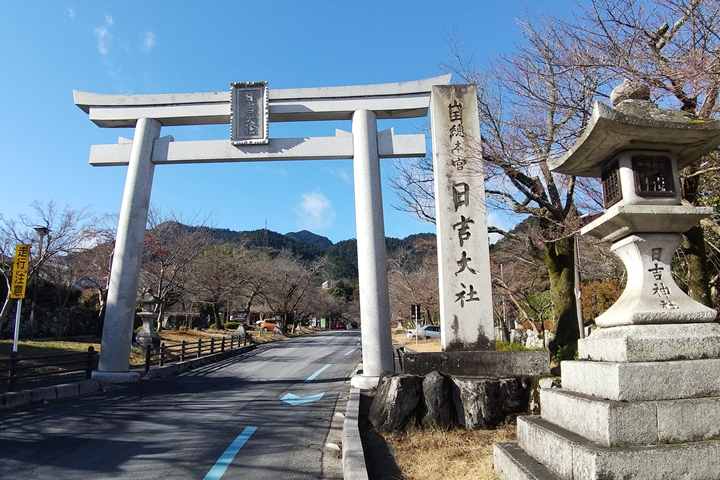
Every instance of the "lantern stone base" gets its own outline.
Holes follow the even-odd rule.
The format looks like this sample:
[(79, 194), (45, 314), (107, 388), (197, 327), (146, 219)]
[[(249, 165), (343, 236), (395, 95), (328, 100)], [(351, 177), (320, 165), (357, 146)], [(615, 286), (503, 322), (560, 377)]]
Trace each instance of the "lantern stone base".
[(675, 252), (682, 239), (681, 234), (640, 233), (620, 239), (612, 245), (611, 251), (622, 260), (627, 272), (627, 285), (618, 300), (606, 311), (595, 319), (595, 323), (602, 328), (630, 325), (675, 324), (712, 322), (716, 316), (716, 311), (705, 306), (694, 300), (678, 287), (672, 276), (672, 260)]
[(655, 362), (610, 362), (574, 361), (562, 363), (562, 388), (542, 389), (540, 393), (542, 417), (526, 416), (518, 418), (518, 444), (497, 444), (494, 449), (495, 471), (502, 480), (543, 479), (595, 479), (625, 478), (654, 480), (663, 479), (704, 479), (717, 478), (717, 459), (720, 452), (720, 382), (713, 373), (720, 367), (720, 357), (710, 359)]
[(685, 324), (636, 325), (607, 328), (598, 328), (587, 338), (579, 340), (578, 345), (579, 359), (609, 362), (641, 362), (702, 359), (707, 358), (720, 358), (720, 323), (689, 323)]

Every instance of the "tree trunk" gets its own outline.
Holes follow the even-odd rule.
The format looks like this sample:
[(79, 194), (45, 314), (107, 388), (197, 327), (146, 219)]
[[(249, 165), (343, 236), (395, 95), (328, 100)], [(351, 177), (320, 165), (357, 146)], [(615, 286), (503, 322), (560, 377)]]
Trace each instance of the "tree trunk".
[(99, 312), (98, 313), (98, 326), (97, 333), (98, 337), (102, 337), (102, 335), (104, 324), (105, 313), (106, 311), (107, 289), (99, 289), (98, 292)]
[[(12, 300), (10, 299), (9, 292), (6, 297), (1, 310), (0, 311), (0, 331), (4, 330), (6, 318), (8, 317), (8, 314), (11, 309)], [(10, 289), (8, 286), (8, 293)]]
[[(709, 279), (706, 249), (705, 248), (704, 232), (701, 226), (695, 226), (683, 234), (683, 242), (681, 246), (686, 258), (688, 271), (688, 276), (687, 280), (688, 288), (688, 295), (695, 300), (704, 305), (712, 307), (710, 291), (708, 279)], [(682, 184), (683, 195), (686, 200), (695, 206), (697, 200), (699, 185), (699, 177), (690, 177), (683, 179)], [(697, 164), (693, 164), (690, 169), (694, 170)]]
[(708, 268), (703, 229), (699, 226), (695, 226), (683, 234), (683, 242), (681, 246), (686, 258), (688, 270), (688, 276), (686, 280), (688, 287), (688, 295), (698, 302), (706, 306), (711, 307), (711, 298), (708, 278)]
[(553, 356), (561, 346), (576, 346), (579, 338), (579, 328), (577, 318), (577, 312), (574, 301), (574, 243), (572, 238), (565, 238), (546, 244), (543, 261), (548, 271), (550, 282), (551, 297), (553, 304), (553, 324), (552, 333), (556, 336), (549, 344), (550, 351)]

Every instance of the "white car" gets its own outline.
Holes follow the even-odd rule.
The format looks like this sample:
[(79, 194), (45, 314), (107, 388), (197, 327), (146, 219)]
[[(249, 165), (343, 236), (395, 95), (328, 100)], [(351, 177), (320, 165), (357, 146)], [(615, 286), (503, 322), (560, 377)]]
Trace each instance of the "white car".
[[(440, 326), (434, 325), (427, 325), (419, 328), (418, 338), (440, 338)], [(416, 329), (406, 329), (406, 335), (407, 339), (412, 339), (415, 335)]]

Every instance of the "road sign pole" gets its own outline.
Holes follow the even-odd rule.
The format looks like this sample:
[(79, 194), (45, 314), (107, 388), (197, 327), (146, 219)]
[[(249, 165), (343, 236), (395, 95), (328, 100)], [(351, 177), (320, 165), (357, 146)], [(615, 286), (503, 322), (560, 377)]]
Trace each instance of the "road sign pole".
[(20, 321), (22, 305), (22, 298), (19, 298), (17, 302), (15, 323), (14, 332), (13, 346), (12, 351), (17, 352), (18, 346), (19, 333)]

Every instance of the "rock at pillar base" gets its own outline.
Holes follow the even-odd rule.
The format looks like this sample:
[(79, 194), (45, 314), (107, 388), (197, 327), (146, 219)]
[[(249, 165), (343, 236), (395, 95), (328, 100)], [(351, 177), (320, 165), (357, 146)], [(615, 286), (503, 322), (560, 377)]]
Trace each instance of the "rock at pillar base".
[(527, 408), (530, 382), (530, 378), (484, 378), (452, 377), (439, 372), (430, 372), (423, 381), (422, 376), (403, 374), (387, 374), (382, 377), (370, 410), (369, 419), (378, 430), (388, 432), (405, 429), (418, 423), (424, 428), (437, 428), (445, 430), (456, 425), (469, 429), (493, 428), (505, 421), (509, 415), (524, 412)]
[(421, 422), (423, 428), (434, 428), (442, 430), (447, 430), (457, 423), (455, 406), (452, 400), (452, 383), (450, 378), (437, 371), (433, 371), (426, 376), (422, 383), (422, 389), (427, 411)]
[(453, 387), (453, 397), (457, 411), (458, 423), (467, 430), (494, 428), (504, 421), (509, 413), (522, 413), (526, 409), (528, 400), (529, 381), (522, 382), (515, 378), (493, 379), (452, 377)]
[(422, 400), (422, 377), (412, 375), (396, 374), (388, 374), (381, 377), (368, 417), (372, 424), (380, 431), (390, 432), (401, 429), (414, 422), (419, 404)]

